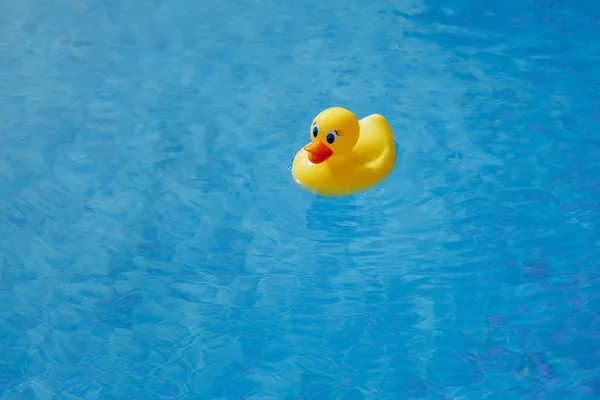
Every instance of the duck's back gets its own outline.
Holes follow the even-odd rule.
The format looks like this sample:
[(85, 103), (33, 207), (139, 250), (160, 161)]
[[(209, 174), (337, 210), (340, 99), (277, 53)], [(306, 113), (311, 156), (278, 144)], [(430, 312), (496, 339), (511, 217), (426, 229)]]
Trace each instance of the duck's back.
[(387, 173), (393, 166), (395, 162), (395, 145), (393, 135), (390, 127), (385, 118), (378, 114), (372, 114), (359, 121), (361, 132), (355, 149), (363, 160), (365, 166), (378, 172)]

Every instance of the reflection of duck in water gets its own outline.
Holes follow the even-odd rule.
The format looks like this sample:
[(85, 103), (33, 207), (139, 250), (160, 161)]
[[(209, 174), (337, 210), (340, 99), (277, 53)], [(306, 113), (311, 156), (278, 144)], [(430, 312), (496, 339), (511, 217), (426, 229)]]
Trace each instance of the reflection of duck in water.
[(314, 268), (314, 272), (319, 278), (323, 285), (327, 286), (333, 284), (329, 280), (349, 269), (356, 268), (356, 257), (352, 255), (352, 249), (357, 240), (364, 236), (360, 233), (364, 228), (361, 207), (354, 204), (353, 198), (330, 199), (322, 197), (315, 197), (306, 212), (306, 226), (310, 234), (309, 239), (313, 244), (310, 251), (311, 268)]
[(311, 142), (297, 153), (292, 165), (292, 174), (296, 182), (307, 190), (325, 196), (342, 196), (365, 190), (374, 186), (383, 180), (393, 169), (396, 157), (395, 144), (391, 129), (383, 116), (376, 114), (358, 120), (353, 113), (343, 108), (334, 107), (323, 111), (316, 117), (311, 125)]
[(306, 214), (306, 226), (309, 230), (322, 233), (317, 233), (312, 237), (318, 242), (336, 244), (339, 250), (349, 251), (350, 247), (359, 242), (369, 242), (378, 241), (381, 237), (381, 232), (389, 223), (389, 214), (381, 210), (376, 211), (377, 206), (369, 204), (357, 204), (354, 198), (346, 197), (335, 199), (317, 197), (312, 200)]
[(361, 220), (361, 208), (351, 202), (342, 201), (333, 203), (329, 200), (317, 197), (311, 203), (306, 215), (307, 223), (307, 227), (312, 230), (322, 231), (332, 233), (339, 233), (346, 236), (352, 236), (357, 232), (357, 228)]

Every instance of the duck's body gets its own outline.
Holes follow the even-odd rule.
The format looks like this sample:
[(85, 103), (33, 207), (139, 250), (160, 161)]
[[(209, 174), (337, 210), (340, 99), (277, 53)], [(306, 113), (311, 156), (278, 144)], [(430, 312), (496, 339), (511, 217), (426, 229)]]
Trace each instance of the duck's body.
[[(353, 121), (354, 115), (347, 110), (339, 108), (331, 108), (324, 111), (316, 117), (313, 123), (313, 141), (297, 153), (292, 165), (292, 175), (297, 184), (309, 191), (324, 196), (342, 196), (369, 189), (383, 180), (393, 169), (396, 157), (394, 138), (390, 127), (383, 116), (376, 114), (371, 115), (360, 120)], [(314, 135), (314, 126), (330, 128), (321, 130), (326, 132), (333, 132), (335, 136), (333, 143), (329, 141), (331, 133), (327, 136), (327, 144), (321, 140), (324, 135)], [(337, 130), (335, 126), (342, 126), (344, 130)]]

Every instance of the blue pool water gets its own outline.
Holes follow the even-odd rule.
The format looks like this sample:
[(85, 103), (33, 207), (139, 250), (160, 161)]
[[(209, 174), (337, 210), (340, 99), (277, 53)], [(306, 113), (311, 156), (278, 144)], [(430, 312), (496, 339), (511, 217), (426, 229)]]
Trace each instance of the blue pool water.
[[(518, 0), (284, 1), (0, 0), (0, 399), (575, 399), (600, 397), (600, 57), (600, 3), (596, 0)], [(389, 120), (399, 145), (396, 170), (381, 185), (365, 193), (334, 199), (317, 197), (295, 186), (288, 168), (296, 152), (309, 141), (309, 123), (320, 110), (336, 105), (347, 107), (360, 117), (379, 112)]]

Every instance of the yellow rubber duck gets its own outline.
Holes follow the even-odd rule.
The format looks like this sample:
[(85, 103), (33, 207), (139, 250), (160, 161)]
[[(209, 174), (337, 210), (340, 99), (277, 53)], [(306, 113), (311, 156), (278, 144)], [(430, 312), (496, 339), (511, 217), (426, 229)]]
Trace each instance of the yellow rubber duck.
[(298, 185), (308, 191), (324, 196), (335, 197), (347, 195), (366, 190), (380, 183), (393, 169), (396, 157), (394, 138), (390, 127), (385, 118), (378, 114), (369, 115), (359, 121), (351, 111), (340, 107), (333, 107), (323, 111), (316, 116), (310, 127), (311, 143), (302, 148), (296, 155), (292, 164), (292, 176)]

